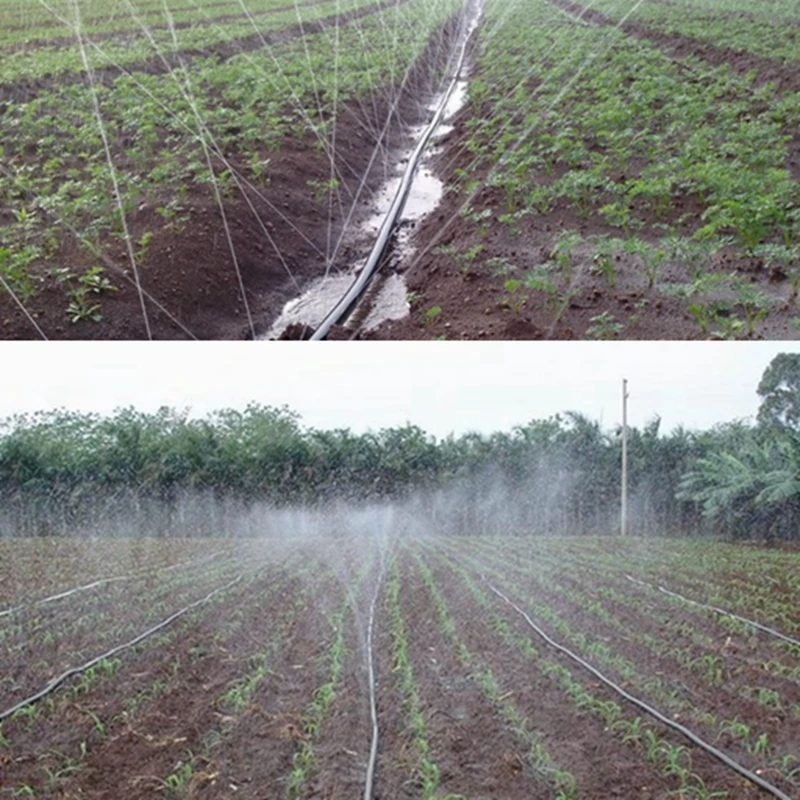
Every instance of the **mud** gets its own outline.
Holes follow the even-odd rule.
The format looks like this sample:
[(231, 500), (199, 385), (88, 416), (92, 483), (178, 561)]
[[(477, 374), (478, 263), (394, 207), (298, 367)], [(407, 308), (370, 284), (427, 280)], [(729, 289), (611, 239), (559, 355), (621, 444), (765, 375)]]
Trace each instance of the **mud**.
[[(620, 234), (597, 215), (595, 207), (584, 218), (562, 200), (547, 213), (528, 216), (516, 234), (494, 220), (504, 205), (501, 191), (486, 186), (469, 202), (473, 212), (489, 214), (484, 233), (477, 232), (475, 223), (459, 216), (467, 198), (464, 193), (449, 192), (435, 213), (422, 223), (415, 240), (419, 255), (412, 261), (405, 279), (413, 302), (410, 317), (383, 325), (362, 338), (387, 339), (565, 339), (588, 338), (629, 339), (703, 339), (708, 337), (688, 314), (686, 302), (650, 289), (634, 258), (618, 257), (614, 287), (590, 270), (589, 254), (578, 254), (582, 265), (574, 270), (570, 290), (559, 297), (531, 291), (519, 304), (506, 281), (550, 262), (557, 234), (563, 230), (577, 230), (582, 237)], [(774, 83), (779, 94), (800, 89), (800, 74), (795, 66), (713, 46), (689, 37), (663, 34), (633, 22), (622, 26), (627, 33), (649, 41), (678, 61), (692, 57), (716, 66), (727, 64), (735, 74), (744, 76), (755, 69), (755, 85)], [(709, 271), (741, 276), (773, 299), (771, 312), (758, 328), (757, 338), (794, 339), (799, 335), (793, 321), (800, 308), (792, 299), (788, 276), (767, 269), (761, 260), (723, 252), (709, 265)], [(443, 155), (435, 162), (444, 185), (456, 184), (458, 172), (473, 160), (461, 143), (469, 139), (468, 116), (492, 113), (490, 109), (467, 109), (455, 119), (453, 133), (442, 141)], [(681, 232), (691, 234), (704, 209), (695, 196), (676, 196), (665, 221), (688, 219)], [(614, 25), (605, 15), (568, 0), (552, 0), (556, 5), (594, 25)], [(794, 135), (788, 145), (787, 169), (800, 180), (800, 137)], [(472, 246), (481, 248), (479, 257), (471, 264), (460, 264), (445, 251), (456, 244), (461, 252)], [(654, 229), (663, 221), (637, 207), (637, 215), (646, 220), (642, 236), (655, 238)], [(659, 276), (660, 283), (686, 281), (684, 271), (665, 269)], [(549, 182), (553, 178), (543, 172), (530, 175), (532, 182)], [(487, 177), (486, 169), (473, 175), (479, 182)], [(602, 325), (603, 314), (610, 324)]]
[[(361, 796), (370, 736), (363, 648), (367, 609), (378, 572), (377, 562), (356, 582), (364, 562), (364, 541), (300, 545), (290, 562), (274, 565), (235, 592), (122, 657), (118, 669), (75, 695), (57, 691), (36, 718), (20, 717), (4, 724), (0, 760), (3, 788), (31, 786), (37, 797), (141, 800), (175, 792), (186, 798), (241, 798), (264, 800), (285, 797), (296, 754), (310, 740), (315, 754), (308, 779), (292, 797), (341, 799)], [(627, 800), (664, 800), (676, 791), (676, 780), (646, 761), (642, 745), (626, 744), (591, 713), (577, 706), (554, 677), (544, 674), (491, 624), (497, 613), (511, 631), (531, 641), (543, 657), (561, 663), (599, 699), (621, 703), (621, 699), (543, 644), (502, 600), (482, 608), (435, 546), (400, 542), (394, 547), (401, 583), (399, 600), (431, 759), (439, 768), (439, 790), (474, 797), (544, 800), (555, 795), (547, 773), (537, 770), (524, 741), (481, 691), (478, 676), (489, 667), (506, 701), (515, 705), (556, 765), (575, 775), (579, 797)], [(420, 796), (418, 756), (411, 744), (410, 719), (395, 667), (385, 585), (377, 604), (375, 652), (378, 686), (379, 757), (374, 796), (383, 800)], [(698, 696), (697, 707), (728, 703), (729, 712), (755, 726), (765, 721), (754, 706), (722, 688), (706, 684), (613, 632), (596, 627), (585, 611), (532, 584), (529, 591), (569, 616), (577, 628), (606, 639), (647, 674), (673, 674)], [(308, 730), (306, 711), (329, 674), (328, 655), (333, 636), (330, 613), (343, 606), (348, 589), (354, 593), (344, 621), (345, 657), (331, 707), (317, 730)], [(692, 746), (692, 769), (712, 791), (727, 791), (730, 800), (754, 800), (763, 795), (718, 762)], [(415, 557), (421, 553), (448, 607), (455, 631), (469, 652), (467, 662), (446, 634)], [(647, 630), (668, 644), (681, 641), (675, 629), (658, 629), (641, 609), (630, 611), (602, 600), (603, 605), (633, 629)], [(222, 699), (261, 665), (265, 671), (254, 692), (239, 709)], [(782, 745), (796, 748), (797, 730), (784, 724)], [(675, 746), (688, 744), (661, 727), (658, 734)], [(713, 633), (715, 627), (696, 617), (691, 621), (698, 631)], [(601, 589), (604, 579), (592, 576), (583, 589)], [(525, 569), (514, 567), (506, 580), (515, 584)], [(454, 541), (443, 549), (462, 549)]]
[[(256, 336), (264, 335), (285, 304), (326, 271), (325, 253), (330, 240), (338, 241), (345, 217), (334, 217), (329, 231), (328, 198), (318, 198), (313, 187), (330, 179), (331, 163), (311, 133), (284, 140), (277, 151), (263, 153), (269, 160), (269, 180), (256, 191), (248, 187), (224, 203), (232, 240)], [(136, 240), (146, 231), (154, 232), (140, 276), (153, 339), (242, 339), (251, 337), (251, 329), (219, 209), (211, 193), (192, 187), (183, 202), (185, 220), (179, 230), (165, 226), (156, 211), (159, 202), (140, 205), (127, 216), (132, 239)], [(412, 67), (393, 111), (388, 98), (401, 87), (388, 87), (371, 101), (341, 104), (335, 123), (336, 151), (335, 165), (343, 179), (342, 191), (345, 196), (354, 194), (363, 181), (367, 197), (385, 182), (388, 165), (407, 141), (408, 125), (422, 122), (428, 113), (423, 101), (437, 84), (447, 53), (439, 40), (454, 36), (456, 25), (454, 20), (437, 34), (420, 61)], [(123, 244), (109, 244), (102, 264), (119, 291), (102, 296), (102, 322), (69, 323), (65, 313), (69, 301), (63, 288), (48, 280), (25, 305), (48, 339), (143, 339), (147, 334), (139, 296)], [(0, 338), (17, 339), (37, 338), (36, 329), (6, 293), (0, 299)], [(92, 265), (71, 238), (60, 247), (59, 258), (78, 272)], [(389, 156), (387, 164), (379, 156), (369, 169), (376, 133), (389, 120), (381, 146)], [(247, 176), (251, 168), (234, 153), (227, 156), (235, 170)], [(357, 255), (344, 245), (338, 256), (344, 264), (351, 263)], [(370, 214), (367, 205), (351, 223), (356, 226)], [(376, 4), (357, 13), (376, 13), (384, 4)]]

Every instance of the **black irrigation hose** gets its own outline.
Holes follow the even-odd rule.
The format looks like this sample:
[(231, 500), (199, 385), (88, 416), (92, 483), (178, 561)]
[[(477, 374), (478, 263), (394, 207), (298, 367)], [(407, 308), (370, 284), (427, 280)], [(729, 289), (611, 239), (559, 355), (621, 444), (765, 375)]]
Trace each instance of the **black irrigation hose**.
[[(113, 582), (131, 580), (150, 574), (150, 570), (128, 575), (111, 577), (99, 579), (91, 583), (73, 588), (57, 594), (27, 603), (23, 603), (13, 607), (0, 611), (0, 618), (7, 616), (27, 608), (32, 608), (50, 603), (93, 588)], [(153, 570), (156, 572), (167, 571), (192, 564), (197, 564), (210, 559), (226, 551), (220, 550), (205, 556), (180, 562), (173, 565)]]
[(379, 595), (384, 573), (382, 569), (377, 582), (375, 592), (371, 602), (367, 633), (368, 675), (369, 695), (372, 732), (370, 750), (365, 780), (364, 800), (373, 800), (373, 785), (378, 746), (379, 733), (376, 694), (376, 684), (373, 657), (373, 640), (375, 609)]
[(126, 643), (117, 646), (79, 666), (70, 668), (52, 680), (41, 690), (4, 711), (0, 712), (0, 722), (2, 722), (23, 707), (36, 703), (51, 693), (70, 677), (81, 673), (92, 667), (101, 661), (135, 645), (154, 634), (199, 605), (206, 603), (216, 595), (232, 587), (242, 579), (242, 574), (232, 581), (176, 612), (161, 622), (145, 631)]
[(664, 594), (681, 600), (685, 602), (714, 612), (721, 615), (730, 617), (754, 627), (760, 630), (785, 641), (795, 646), (800, 647), (800, 640), (796, 639), (755, 621), (718, 607), (690, 599), (672, 591), (668, 590), (661, 586), (655, 586), (626, 574), (626, 578), (634, 583), (654, 589)]
[(396, 193), (389, 209), (381, 224), (376, 241), (363, 268), (343, 296), (318, 326), (310, 338), (312, 341), (325, 339), (332, 327), (347, 318), (364, 292), (380, 266), (400, 214), (404, 206), (422, 156), (432, 135), (439, 125), (444, 114), (447, 103), (461, 73), (474, 26), (467, 31), (461, 46), (460, 54), (449, 85), (442, 98), (432, 119), (425, 129), (409, 160)]
[(608, 678), (588, 662), (564, 646), (555, 641), (528, 616), (524, 611), (493, 585), (481, 573), (481, 578), (493, 593), (502, 599), (524, 618), (531, 628), (550, 645), (589, 671), (598, 679), (638, 708), (680, 734), (749, 781), (779, 800), (794, 800), (789, 796), (768, 782), (698, 736), (689, 729), (660, 712), (640, 699), (631, 694)]
[(7, 609), (0, 612), (0, 617), (7, 616), (27, 608), (32, 608), (65, 598), (74, 594), (116, 581), (121, 581), (130, 580), (135, 576), (117, 576), (107, 578), (99, 579), (89, 584), (84, 585), (47, 597), (28, 603), (24, 603)]

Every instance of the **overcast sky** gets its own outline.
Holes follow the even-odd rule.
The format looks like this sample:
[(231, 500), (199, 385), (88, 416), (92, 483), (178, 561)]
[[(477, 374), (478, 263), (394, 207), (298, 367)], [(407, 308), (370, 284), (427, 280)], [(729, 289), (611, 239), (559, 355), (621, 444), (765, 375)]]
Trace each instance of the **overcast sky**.
[(196, 416), (223, 407), (242, 408), (250, 402), (288, 406), (300, 413), (305, 424), (317, 428), (348, 427), (358, 432), (411, 422), (438, 436), (474, 430), (489, 433), (567, 410), (578, 410), (610, 427), (620, 422), (621, 378), (629, 378), (631, 424), (639, 426), (659, 414), (667, 432), (680, 423), (694, 430), (757, 413), (756, 387), (767, 364), (778, 352), (800, 352), (800, 343), (744, 342), (639, 343), (559, 342), (480, 343), (436, 342), (223, 343), (6, 343), (1, 347), (3, 377), (0, 387), (0, 415), (59, 407), (104, 413), (129, 404), (148, 412), (164, 405), (191, 409)]

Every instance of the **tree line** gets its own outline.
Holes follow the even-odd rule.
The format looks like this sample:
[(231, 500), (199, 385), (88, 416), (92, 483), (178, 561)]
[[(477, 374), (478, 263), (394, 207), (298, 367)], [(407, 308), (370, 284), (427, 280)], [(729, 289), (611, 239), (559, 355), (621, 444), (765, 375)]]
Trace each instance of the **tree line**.
[[(325, 508), (329, 505), (404, 504), (415, 509), (432, 531), (601, 534), (614, 532), (618, 526), (621, 446), (620, 429), (607, 430), (581, 413), (568, 412), (488, 435), (472, 433), (438, 439), (412, 424), (359, 434), (346, 429), (322, 430), (305, 427), (293, 410), (253, 404), (242, 410), (222, 410), (197, 420), (184, 411), (165, 408), (149, 414), (128, 407), (109, 416), (60, 410), (15, 416), (0, 421), (0, 535), (94, 534), (143, 532), (159, 535), (223, 535), (259, 527), (258, 510)], [(757, 420), (725, 423), (706, 431), (662, 431), (659, 419), (629, 431), (629, 490), (632, 533), (685, 535), (710, 533), (739, 538), (796, 539), (800, 520), (800, 356), (782, 353), (770, 363), (757, 389), (762, 401)]]

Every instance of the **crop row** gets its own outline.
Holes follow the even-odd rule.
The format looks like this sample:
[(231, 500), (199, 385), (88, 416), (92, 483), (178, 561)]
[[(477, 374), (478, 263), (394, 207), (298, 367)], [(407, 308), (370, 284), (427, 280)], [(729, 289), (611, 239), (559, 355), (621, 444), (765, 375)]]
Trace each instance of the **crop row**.
[[(728, 664), (742, 674), (760, 675), (763, 680), (766, 671), (800, 686), (800, 669), (797, 664), (797, 648), (779, 638), (760, 634), (751, 626), (730, 617), (714, 613), (695, 605), (684, 603), (657, 591), (651, 591), (643, 598), (641, 587), (628, 579), (623, 553), (618, 553), (614, 566), (603, 567), (589, 546), (583, 555), (572, 559), (541, 552), (529, 553), (524, 556), (510, 548), (501, 553), (478, 548), (472, 551), (476, 557), (515, 563), (514, 570), (529, 574), (531, 578), (557, 588), (572, 587), (572, 591), (582, 595), (581, 606), (586, 610), (607, 612), (606, 605), (618, 604), (638, 619), (633, 625), (637, 630), (650, 630), (657, 638), (660, 632), (667, 632), (681, 640), (687, 649), (680, 659), (702, 671), (716, 669), (718, 674), (730, 677)], [(737, 642), (732, 652), (725, 647), (720, 655), (720, 640), (732, 638)], [(592, 595), (584, 594), (587, 581), (591, 581)], [(691, 648), (700, 648), (693, 655)]]
[[(583, 731), (596, 725), (604, 732), (601, 736), (608, 751), (618, 748), (633, 748), (641, 758), (637, 777), (629, 776), (629, 787), (638, 786), (652, 790), (653, 781), (661, 781), (686, 798), (726, 797), (731, 796), (722, 788), (732, 783), (710, 768), (703, 752), (691, 750), (676, 740), (673, 734), (622, 706), (611, 696), (602, 691), (546, 652), (498, 607), (497, 601), (477, 582), (473, 571), (464, 569), (452, 562), (445, 561), (445, 572), (438, 566), (433, 570), (437, 581), (448, 584), (447, 571), (454, 573), (466, 594), (456, 594), (460, 614), (468, 613), (464, 597), (470, 597), (475, 608), (472, 617), (476, 624), (489, 626), (499, 642), (536, 670), (532, 676), (529, 671), (523, 681), (523, 691), (537, 697), (542, 712), (552, 709), (553, 698), (561, 697), (561, 717), (569, 713), (563, 706), (572, 706), (572, 714), (583, 720), (580, 724)], [(577, 790), (579, 796), (589, 795), (584, 783), (586, 776), (581, 770)], [(596, 778), (602, 763), (595, 752), (593, 763)], [(606, 756), (619, 770), (619, 759), (607, 752)]]
[[(798, 42), (798, 22), (800, 18), (800, 6), (795, 2), (754, 6), (745, 8), (740, 4), (719, 1), (703, 2), (690, 2), (662, 3), (642, 2), (628, 18), (653, 30), (669, 34), (680, 34), (712, 45), (788, 63), (796, 63), (800, 58), (800, 46)], [(592, 9), (607, 15), (613, 22), (622, 19), (630, 9), (630, 4), (621, 4), (615, 0), (599, 0), (590, 4)]]
[[(525, 596), (525, 604), (556, 636), (594, 663), (609, 669), (627, 687), (673, 715), (690, 721), (712, 741), (724, 740), (743, 763), (757, 759), (755, 766), (783, 776), (789, 785), (800, 785), (800, 764), (794, 755), (794, 740), (785, 734), (800, 717), (798, 688), (757, 665), (747, 670), (737, 663), (736, 648), (722, 648), (712, 639), (706, 648), (685, 646), (682, 630), (669, 626), (669, 619), (647, 613), (634, 598), (625, 598), (615, 605), (602, 587), (586, 593), (565, 580), (543, 578), (538, 568), (516, 570), (501, 559), (495, 566), (483, 555), (469, 564), (481, 566), (518, 596)], [(586, 586), (586, 575), (573, 583)], [(727, 716), (735, 708), (736, 716)]]
[[(287, 638), (303, 613), (302, 636), (313, 614), (318, 590), (330, 594), (338, 583), (330, 569), (307, 558), (302, 564), (298, 560), (276, 575), (259, 573), (160, 634), (149, 639), (43, 701), (35, 714), (20, 714), (7, 721), (2, 732), (3, 752), (11, 756), (23, 754), (32, 746), (44, 753), (33, 768), (23, 766), (28, 759), (19, 759), (17, 788), (50, 794), (91, 771), (102, 771), (104, 759), (122, 745), (139, 753), (142, 761), (138, 779), (147, 779), (152, 790), (181, 794), (193, 784), (208, 782), (206, 768), (212, 759), (223, 759), (230, 740), (235, 739), (242, 721), (252, 721), (259, 692), (263, 694), (279, 659), (284, 658)], [(183, 705), (192, 718), (191, 735), (187, 740), (185, 719), (175, 718), (173, 732), (159, 731), (161, 745), (137, 732), (163, 725), (163, 708), (176, 702)], [(65, 738), (64, 721), (72, 721), (73, 728)], [(202, 690), (196, 684), (196, 675), (202, 675)], [(51, 738), (59, 744), (47, 750)], [(266, 627), (257, 623), (268, 619)]]
[(14, 567), (5, 571), (0, 589), (0, 611), (36, 602), (46, 597), (66, 592), (95, 581), (166, 569), (173, 569), (182, 563), (204, 559), (213, 553), (219, 554), (231, 550), (232, 544), (218, 540), (161, 540), (155, 547), (150, 543), (138, 541), (113, 541), (73, 539), (41, 538), (33, 540), (0, 540), (0, 561)]
[[(625, 309), (627, 321), (600, 315), (592, 335), (604, 338), (620, 335), (666, 304), (696, 324), (695, 335), (734, 338), (757, 335), (766, 318), (794, 302), (800, 287), (800, 190), (790, 168), (789, 141), (800, 120), (800, 97), (792, 92), (779, 97), (770, 85), (755, 87), (750, 80), (704, 62), (673, 60), (655, 45), (614, 27), (582, 24), (546, 0), (529, 4), (499, 2), (488, 5), (474, 77), (469, 86), (470, 115), (465, 119), (454, 173), (463, 199), (459, 213), (473, 233), (448, 244), (445, 227), (437, 233), (430, 249), (455, 263), (466, 280), (481, 274), (477, 266), (486, 263), (503, 285), (501, 300), (515, 314), (532, 305), (547, 311), (552, 330), (571, 305), (590, 291), (612, 294), (620, 286), (637, 293), (638, 305)], [(515, 259), (495, 253), (488, 232), (501, 228), (504, 240), (521, 240)], [(751, 281), (745, 270), (755, 265), (768, 268), (784, 283), (781, 288)]]
[(453, 647), (461, 663), (472, 672), (486, 701), (493, 706), (500, 717), (517, 739), (524, 744), (527, 761), (531, 768), (535, 779), (551, 787), (557, 800), (567, 800), (577, 796), (577, 781), (569, 769), (558, 765), (548, 749), (545, 737), (530, 724), (524, 713), (512, 697), (515, 692), (506, 690), (509, 684), (501, 684), (491, 667), (471, 650), (458, 631), (447, 601), (430, 569), (416, 553), (416, 567), (419, 571), (431, 604), (435, 611), (442, 637)]
[[(74, 8), (68, 3), (51, 2), (45, 3), (21, 3), (16, 0), (0, 0), (0, 11), (8, 22), (7, 29), (24, 33), (35, 34), (40, 27), (51, 25), (58, 18), (74, 12)], [(92, 24), (98, 23), (104, 20), (124, 23), (134, 13), (148, 19), (153, 15), (166, 15), (164, 0), (110, 0), (106, 2), (99, 0), (82, 0), (80, 7), (81, 18)], [(242, 4), (236, 0), (213, 0), (213, 2), (198, 2), (198, 0), (170, 0), (166, 7), (170, 12), (178, 14), (190, 10), (229, 8), (233, 10), (242, 10)], [(247, 0), (246, 8), (255, 11), (262, 7), (261, 0)], [(269, 3), (273, 0), (262, 0)]]
[[(44, 682), (44, 676), (52, 676), (74, 664), (83, 662), (94, 653), (101, 652), (145, 629), (178, 607), (185, 606), (239, 574), (243, 568), (241, 562), (227, 561), (205, 569), (179, 573), (169, 573), (159, 580), (146, 579), (133, 586), (116, 584), (111, 591), (97, 591), (72, 602), (58, 604), (57, 608), (0, 621), (0, 662), (3, 666), (2, 686), (4, 690), (23, 697)], [(10, 704), (4, 696), (4, 707)]]
[[(692, 543), (674, 543), (668, 548), (655, 544), (642, 548), (619, 547), (620, 542), (611, 540), (609, 550), (594, 547), (589, 550), (585, 544), (575, 547), (571, 558), (574, 563), (584, 562), (591, 552), (593, 569), (603, 568), (606, 574), (627, 572), (650, 583), (657, 583), (704, 603), (724, 606), (731, 611), (752, 616), (756, 621), (784, 625), (787, 634), (798, 632), (798, 620), (793, 613), (800, 580), (796, 557), (788, 553), (751, 550), (733, 546)], [(557, 558), (564, 557), (564, 551), (558, 551)]]
[(247, 574), (247, 568), (235, 572), (228, 568), (213, 573), (198, 585), (186, 580), (183, 585), (167, 586), (167, 592), (150, 602), (145, 597), (130, 597), (118, 607), (109, 609), (103, 607), (63, 621), (57, 627), (42, 625), (20, 639), (12, 638), (4, 646), (0, 657), (3, 663), (3, 710), (17, 703), (38, 690), (54, 677), (141, 634), (180, 609), (197, 603), (221, 586), (230, 584), (243, 574)]
[[(268, 204), (271, 214), (278, 222), (282, 212), (263, 196), (270, 179), (270, 162), (288, 137), (309, 138), (334, 160), (330, 139), (337, 113), (348, 102), (373, 108), (391, 91), (398, 91), (408, 70), (429, 44), (432, 35), (458, 8), (452, 0), (432, 4), (414, 0), (403, 5), (378, 11), (323, 33), (309, 34), (221, 61), (214, 56), (194, 58), (189, 66), (158, 74), (134, 73), (119, 76), (109, 85), (60, 84), (25, 103), (13, 104), (3, 115), (5, 163), (9, 165), (0, 172), (0, 204), (10, 210), (3, 220), (0, 274), (23, 303), (44, 287), (63, 291), (66, 315), (73, 323), (100, 319), (102, 299), (117, 290), (118, 259), (146, 276), (153, 237), (183, 235), (198, 197), (210, 195), (225, 220), (224, 207), (243, 197), (254, 215), (253, 196)], [(338, 193), (347, 175), (337, 171), (322, 185), (308, 185), (308, 198), (319, 203)], [(259, 215), (258, 222), (275, 253), (267, 256), (278, 263), (284, 258)], [(59, 255), (71, 251), (70, 263), (84, 266), (64, 266)], [(239, 269), (232, 249), (230, 270)]]
[[(250, 18), (257, 22), (265, 15), (292, 5), (284, 0), (260, 0), (244, 4), (238, 0), (227, 2), (198, 2), (190, 0), (186, 3), (170, 2), (168, 9), (163, 2), (149, 8), (129, 6), (120, 13), (109, 15), (107, 10), (95, 12), (81, 5), (79, 30), (82, 37), (92, 41), (111, 38), (134, 40), (143, 34), (145, 28), (150, 31), (164, 31), (173, 27), (182, 28), (198, 25), (218, 24)], [(42, 6), (43, 15), (39, 23), (22, 26), (11, 24), (0, 32), (0, 53), (3, 49), (30, 52), (40, 47), (75, 44), (76, 18), (69, 8), (63, 13), (52, 6), (52, 13)], [(302, 9), (298, 7), (296, 17), (302, 19)], [(314, 4), (324, 5), (326, 0), (318, 0)]]
[(345, 0), (338, 3), (323, 3), (303, 9), (301, 17), (294, 8), (280, 7), (280, 11), (264, 11), (257, 17), (244, 16), (239, 19), (218, 22), (212, 18), (197, 26), (153, 28), (142, 25), (137, 33), (120, 41), (96, 41), (78, 29), (72, 32), (73, 41), (59, 46), (48, 46), (5, 54), (0, 62), (0, 85), (6, 85), (6, 94), (10, 94), (14, 84), (24, 81), (34, 81), (43, 77), (56, 77), (63, 81), (76, 80), (89, 71), (111, 70), (117, 73), (123, 68), (138, 69), (152, 61), (158, 70), (162, 59), (168, 59), (177, 66), (181, 54), (187, 53), (183, 61), (189, 61), (195, 52), (211, 54), (224, 45), (231, 47), (233, 54), (246, 51), (249, 43), (261, 46), (279, 32), (325, 19), (335, 28), (339, 15), (370, 5), (371, 0)]
[(714, 542), (669, 540), (627, 541), (614, 537), (600, 539), (576, 538), (558, 540), (509, 538), (492, 544), (501, 552), (518, 561), (571, 565), (582, 570), (589, 570), (604, 581), (613, 580), (622, 585), (627, 574), (652, 584), (658, 584), (701, 602), (720, 606), (767, 624), (786, 624), (786, 633), (796, 632), (795, 596), (800, 587), (800, 563), (794, 553), (778, 550), (762, 550)]

